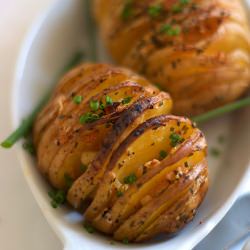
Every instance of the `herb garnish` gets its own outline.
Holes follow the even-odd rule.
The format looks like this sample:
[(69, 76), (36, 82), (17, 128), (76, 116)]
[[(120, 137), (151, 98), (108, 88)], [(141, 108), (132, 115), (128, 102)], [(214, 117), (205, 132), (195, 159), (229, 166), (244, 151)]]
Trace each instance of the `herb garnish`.
[(100, 110), (104, 110), (105, 108), (105, 103), (104, 105), (101, 101), (100, 103), (100, 107), (99, 105)]
[(128, 238), (124, 238), (122, 242), (124, 243), (122, 244), (129, 244), (129, 242)]
[(89, 234), (93, 234), (95, 231), (95, 230), (90, 224), (86, 223), (83, 224), (85, 225), (83, 225), (86, 230)]
[(167, 151), (161, 150), (159, 154), (160, 156), (161, 161), (162, 160), (167, 157), (168, 153), (166, 152)]
[(87, 172), (86, 171), (88, 167), (87, 165), (83, 164), (82, 165), (81, 163), (80, 168), (81, 173)]
[(125, 97), (122, 101), (122, 105), (123, 103), (124, 105), (130, 103), (132, 99), (132, 97), (128, 96), (129, 97)]
[(49, 192), (48, 193), (48, 194), (52, 200), (51, 201), (51, 206), (54, 208), (56, 208), (61, 205), (65, 203), (66, 199), (66, 193), (62, 190), (53, 190)]
[(135, 174), (133, 173), (128, 176), (124, 178), (124, 183), (127, 184), (134, 184), (132, 183), (136, 182), (137, 178)]
[(181, 32), (180, 27), (177, 26), (173, 27), (173, 26), (169, 24), (165, 24), (161, 27), (160, 32), (161, 32), (166, 34), (170, 36), (178, 36), (180, 33)]
[(121, 15), (122, 19), (126, 21), (127, 20), (133, 15), (133, 11), (132, 0), (128, 0), (124, 7), (122, 12)]
[[(42, 109), (48, 101), (51, 96), (51, 90), (50, 88), (47, 94), (46, 94), (34, 108), (32, 112), (24, 119), (17, 129), (10, 134), (2, 143), (1, 141), (1, 146), (5, 148), (10, 148), (20, 139), (26, 135), (32, 130), (32, 126), (38, 114)], [(70, 69), (75, 66), (81, 62), (83, 58), (83, 54), (78, 52), (74, 56), (70, 62), (64, 67), (62, 71), (65, 73)]]
[(85, 114), (79, 117), (81, 118), (79, 120), (81, 124), (90, 123), (94, 122), (100, 119), (100, 116), (97, 114), (91, 113), (89, 112)]
[(210, 151), (211, 155), (215, 157), (218, 157), (220, 154), (221, 153), (219, 149), (215, 148), (211, 148)]
[(99, 109), (99, 105), (100, 105), (98, 100), (91, 100), (90, 103), (90, 107), (92, 111), (97, 111)]
[(218, 137), (218, 141), (221, 145), (222, 144), (225, 142), (225, 137), (223, 135), (219, 135)]
[(82, 101), (83, 99), (83, 97), (79, 95), (73, 97), (73, 101), (74, 103), (79, 105)]
[(170, 145), (173, 147), (174, 147), (181, 143), (181, 141), (182, 143), (184, 139), (178, 134), (176, 133), (172, 133), (172, 135), (171, 133), (169, 137), (170, 141)]
[(35, 155), (36, 153), (36, 151), (33, 143), (31, 139), (26, 139), (22, 146), (22, 147), (32, 155)]
[(70, 188), (72, 186), (73, 182), (73, 180), (69, 174), (65, 173), (64, 176), (64, 180), (67, 188)]
[(120, 190), (117, 190), (117, 194), (116, 192), (117, 197), (119, 197), (123, 196), (124, 193)]
[(174, 4), (171, 10), (172, 10), (173, 13), (179, 13), (183, 11), (183, 10), (186, 6), (188, 4), (192, 1), (190, 0), (179, 0), (179, 3)]
[(107, 95), (105, 99), (106, 99), (106, 105), (112, 105), (113, 103), (113, 101), (111, 97)]
[(148, 14), (152, 17), (156, 17), (160, 15), (162, 11), (162, 6), (160, 5), (153, 5), (149, 7), (148, 10)]
[(160, 90), (164, 90), (164, 88), (160, 85), (162, 84), (156, 83), (153, 84)]
[(79, 119), (81, 124), (90, 123), (94, 122), (100, 119), (104, 113), (102, 112), (98, 113), (100, 114), (94, 113), (97, 112), (99, 110), (103, 111), (108, 106), (113, 105), (113, 101), (111, 97), (107, 95), (105, 97), (106, 104), (103, 103), (97, 100), (91, 100), (89, 104), (90, 108), (91, 108), (91, 112), (88, 112), (82, 115)]

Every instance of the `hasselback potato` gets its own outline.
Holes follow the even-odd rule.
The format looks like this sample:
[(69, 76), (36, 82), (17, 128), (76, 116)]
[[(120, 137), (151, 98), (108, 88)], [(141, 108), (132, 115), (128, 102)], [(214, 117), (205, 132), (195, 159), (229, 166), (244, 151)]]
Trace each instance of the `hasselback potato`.
[[(56, 89), (54, 94), (47, 105), (38, 116), (35, 123), (33, 136), (35, 144), (37, 148), (38, 166), (42, 173), (47, 176), (54, 187), (61, 189), (67, 188), (65, 181), (65, 175), (73, 181), (82, 174), (83, 169), (94, 159), (96, 154), (100, 149), (103, 139), (111, 128), (112, 123), (119, 117), (119, 115), (136, 101), (144, 96), (149, 97), (156, 94), (160, 91), (151, 85), (145, 79), (134, 74), (131, 71), (112, 67), (108, 65), (98, 64), (84, 64), (68, 73), (61, 81)], [(164, 93), (162, 100), (166, 100), (164, 106), (161, 110), (162, 113), (168, 113), (173, 105), (169, 96)]]
[(250, 34), (248, 20), (241, 0), (147, 0), (143, 1), (135, 0), (95, 0), (94, 10), (104, 42), (115, 61), (144, 75), (153, 83), (157, 84), (170, 93), (174, 101), (174, 113), (182, 115), (195, 115), (228, 103), (238, 98), (246, 92), (250, 85)]
[(86, 64), (78, 67), (64, 76), (47, 105), (38, 116), (34, 125), (33, 138), (36, 146), (39, 169), (47, 178), (53, 187), (67, 192), (67, 200), (75, 208), (85, 213), (85, 219), (94, 227), (120, 241), (139, 242), (147, 240), (160, 233), (175, 233), (193, 218), (207, 191), (208, 185), (208, 171), (206, 157), (206, 142), (203, 134), (189, 119), (170, 115), (172, 104), (170, 96), (166, 93), (160, 91), (143, 78), (128, 70), (107, 65), (99, 64)]

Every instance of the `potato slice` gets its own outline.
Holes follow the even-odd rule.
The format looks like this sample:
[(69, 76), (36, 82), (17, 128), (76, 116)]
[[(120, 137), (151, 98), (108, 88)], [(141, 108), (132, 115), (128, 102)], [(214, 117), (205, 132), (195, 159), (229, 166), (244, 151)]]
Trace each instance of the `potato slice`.
[(113, 152), (117, 149), (124, 139), (140, 124), (154, 116), (169, 113), (172, 106), (172, 102), (168, 94), (162, 92), (154, 97), (143, 98), (139, 100), (131, 106), (128, 110), (124, 112), (115, 124), (114, 123), (113, 129), (107, 137), (101, 149), (96, 158), (85, 173), (74, 183), (68, 194), (68, 200), (73, 207), (79, 208), (84, 200), (93, 191), (98, 184), (101, 179), (104, 172), (109, 162)]

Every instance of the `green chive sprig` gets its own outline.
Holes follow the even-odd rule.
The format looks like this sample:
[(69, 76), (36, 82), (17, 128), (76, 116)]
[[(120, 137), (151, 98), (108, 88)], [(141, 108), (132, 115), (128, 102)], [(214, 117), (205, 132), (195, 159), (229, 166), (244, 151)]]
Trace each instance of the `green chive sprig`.
[(237, 110), (250, 105), (250, 97), (246, 97), (246, 98), (240, 100), (226, 105), (210, 111), (206, 113), (196, 116), (191, 118), (195, 123), (200, 124), (215, 118), (219, 117), (223, 115)]
[[(51, 95), (52, 90), (55, 84), (53, 84), (52, 89), (51, 87), (46, 95), (45, 95), (34, 109), (30, 115), (24, 119), (19, 127), (8, 137), (1, 143), (1, 146), (5, 148), (10, 148), (20, 139), (31, 131), (32, 127), (33, 124), (37, 116), (37, 115), (48, 101)], [(70, 61), (63, 69), (59, 75), (60, 77), (66, 72), (71, 69), (82, 61), (83, 57), (83, 56), (82, 52), (77, 52)]]

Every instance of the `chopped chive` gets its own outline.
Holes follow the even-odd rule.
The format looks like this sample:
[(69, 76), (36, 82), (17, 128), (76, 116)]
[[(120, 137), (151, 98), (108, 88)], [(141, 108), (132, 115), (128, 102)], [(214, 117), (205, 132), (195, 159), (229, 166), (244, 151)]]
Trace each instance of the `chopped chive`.
[(150, 16), (155, 18), (156, 17), (160, 15), (162, 11), (162, 6), (160, 5), (153, 5), (148, 8), (148, 13)]
[(174, 133), (172, 133), (169, 137), (170, 141), (170, 145), (173, 147), (174, 147), (183, 142), (184, 139), (178, 134)]
[(87, 165), (83, 164), (82, 165), (81, 163), (80, 168), (81, 173), (87, 172), (86, 171), (88, 167)]
[(173, 5), (171, 9), (173, 11), (171, 12), (178, 13), (182, 12), (183, 7), (179, 4), (174, 4), (176, 5)]
[(58, 209), (58, 203), (53, 200), (51, 202), (51, 206), (56, 209), (57, 207)]
[(73, 101), (74, 103), (79, 105), (81, 103), (83, 99), (83, 97), (79, 95), (78, 95), (74, 97), (73, 96)]
[(25, 140), (25, 141), (22, 146), (24, 146), (22, 147), (32, 155), (35, 155), (36, 153), (36, 152), (33, 142), (29, 139)]
[(161, 27), (160, 32), (161, 32), (166, 34), (170, 36), (178, 36), (180, 33), (181, 32), (180, 27), (173, 27), (173, 26), (169, 24), (165, 24)]
[(218, 140), (219, 143), (222, 144), (225, 142), (225, 138), (224, 135), (219, 135), (217, 140)]
[(95, 230), (90, 224), (86, 223), (83, 225), (85, 229), (89, 234), (93, 234), (95, 231)]
[(92, 111), (96, 111), (100, 108), (99, 107), (100, 104), (98, 100), (91, 100), (90, 103), (90, 107)]
[(105, 98), (106, 100), (106, 104), (108, 105), (112, 105), (113, 103), (113, 101), (111, 97), (107, 95)]
[(179, 27), (175, 27), (177, 28), (173, 28), (169, 35), (174, 36), (178, 36), (179, 35), (181, 31)]
[(92, 123), (100, 119), (100, 116), (99, 115), (88, 112), (89, 113), (83, 114), (85, 115), (80, 116), (79, 120), (81, 124)]
[[(16, 130), (6, 139), (1, 143), (1, 146), (5, 148), (10, 148), (20, 139), (31, 131), (32, 127), (33, 124), (37, 116), (37, 115), (48, 101), (51, 95), (51, 89), (49, 89), (48, 93), (42, 98), (38, 104), (33, 110), (29, 116), (27, 116), (26, 120), (25, 118)], [(77, 65), (81, 62), (83, 58), (83, 54), (78, 52), (73, 57), (69, 64), (64, 67), (62, 71), (63, 72), (58, 75), (60, 76), (66, 72), (70, 69)]]
[(71, 187), (73, 183), (73, 179), (72, 178), (69, 174), (65, 173), (64, 176), (64, 180), (67, 188), (70, 188)]
[(219, 108), (213, 110), (195, 117), (192, 117), (192, 120), (197, 124), (205, 122), (214, 118), (216, 118), (228, 113), (242, 108), (250, 105), (250, 97), (246, 97), (246, 98), (240, 100), (229, 104)]
[(124, 193), (122, 191), (118, 190), (116, 194), (117, 196), (118, 197), (122, 197)]
[(180, 4), (185, 5), (189, 4), (191, 1), (192, 0), (179, 0), (180, 2)]
[(153, 84), (160, 90), (163, 91), (165, 89), (160, 85), (162, 84), (157, 83)]
[(129, 244), (129, 242), (128, 238), (124, 238), (122, 242), (124, 243), (122, 244)]
[(211, 148), (210, 151), (210, 152), (213, 157), (217, 157), (220, 156), (221, 153), (219, 149), (215, 148)]
[(122, 100), (122, 104), (125, 104), (123, 105), (128, 104), (131, 102), (132, 98), (133, 97), (128, 96), (130, 97), (126, 97)]
[(172, 26), (169, 24), (165, 24), (161, 26), (160, 31), (163, 33), (167, 33), (170, 29), (171, 31)]
[(48, 194), (51, 199), (51, 206), (54, 208), (56, 208), (65, 203), (66, 199), (66, 193), (62, 190), (53, 190), (49, 192), (48, 193)]
[(135, 174), (133, 173), (128, 176), (124, 178), (124, 183), (127, 184), (134, 184), (132, 183), (136, 182), (137, 178)]
[(168, 153), (166, 152), (167, 151), (161, 150), (159, 154), (160, 156), (161, 161), (162, 160), (167, 157)]
[(105, 103), (104, 105), (101, 101), (100, 103), (100, 107), (99, 105), (100, 110), (104, 110), (105, 108)]
[(122, 11), (121, 16), (124, 21), (128, 20), (133, 14), (133, 7), (132, 2), (133, 1), (129, 0), (125, 3), (125, 5)]
[(177, 13), (178, 13), (182, 12), (186, 5), (190, 3), (190, 0), (179, 0), (179, 3), (174, 4), (172, 8), (171, 7), (172, 12)]

